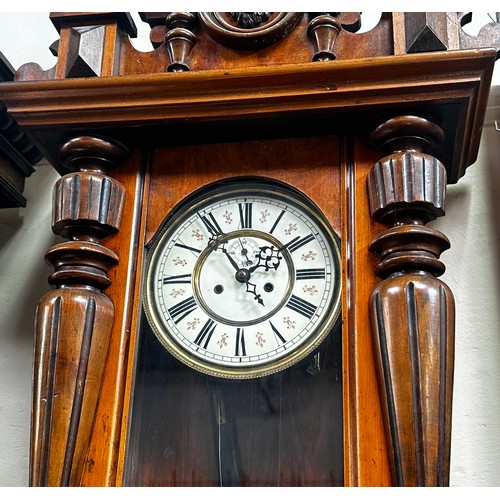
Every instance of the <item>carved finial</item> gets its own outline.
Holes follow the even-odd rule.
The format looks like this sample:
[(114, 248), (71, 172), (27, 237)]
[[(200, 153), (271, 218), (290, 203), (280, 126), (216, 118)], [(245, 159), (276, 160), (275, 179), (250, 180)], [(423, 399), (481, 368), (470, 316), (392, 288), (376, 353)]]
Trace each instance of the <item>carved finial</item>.
[(192, 49), (196, 42), (196, 37), (191, 30), (196, 21), (196, 17), (193, 13), (187, 12), (171, 12), (166, 19), (166, 25), (167, 31), (164, 40), (170, 59), (170, 63), (166, 70), (170, 72), (176, 72), (189, 71), (189, 66), (187, 62)]
[(412, 115), (402, 115), (386, 121), (374, 130), (371, 136), (371, 142), (389, 154), (374, 165), (367, 178), (370, 207), (372, 218), (391, 226), (374, 237), (369, 247), (370, 251), (381, 259), (374, 272), (383, 279), (374, 289), (370, 298), (370, 316), (375, 350), (378, 355), (378, 369), (379, 383), (391, 451), (390, 458), (396, 486), (447, 486), (449, 482), (449, 464), (451, 437), (451, 413), (453, 364), (454, 300), (450, 289), (437, 278), (445, 272), (445, 266), (439, 259), (442, 252), (451, 246), (448, 238), (434, 228), (424, 226), (427, 222), (443, 214), (446, 188), (446, 170), (438, 159), (428, 154), (445, 137), (440, 126), (429, 119)]
[(412, 115), (403, 115), (388, 120), (375, 128), (370, 137), (372, 144), (388, 154), (373, 166), (367, 176), (367, 185), (370, 210), (372, 218), (392, 227), (375, 237), (369, 250), (380, 257), (381, 261), (375, 272), (381, 276), (387, 276), (395, 272), (413, 270), (424, 270), (438, 276), (444, 272), (446, 266), (438, 259), (440, 254), (451, 246), (448, 240), (441, 232), (424, 227), (428, 222), (445, 214), (444, 209), (447, 177), (445, 168), (437, 158), (427, 153), (444, 139), (442, 128), (429, 119)]
[(41, 301), (37, 309), (32, 430), (30, 481), (31, 486), (76, 486), (80, 484), (93, 428), (111, 334), (115, 310), (112, 300), (101, 292), (111, 285), (110, 269), (119, 262), (119, 256), (112, 250), (101, 244), (101, 240), (119, 230), (125, 198), (125, 188), (116, 180), (103, 173), (125, 161), (129, 152), (121, 145), (99, 137), (79, 136), (66, 141), (60, 149), (61, 160), (69, 170), (77, 170), (60, 178), (54, 187), (53, 204), (53, 231), (71, 240), (54, 245), (46, 252), (45, 260), (55, 268), (48, 280), (53, 288)]
[(336, 57), (333, 50), (336, 40), (342, 28), (341, 22), (334, 15), (338, 13), (322, 13), (311, 20), (309, 24), (307, 33), (314, 46), (315, 53), (312, 59), (314, 61), (327, 61), (334, 60)]
[(323, 13), (309, 13), (310, 21), (308, 28), (307, 33), (313, 44), (315, 52), (312, 61), (330, 61), (336, 59), (334, 52), (334, 46), (338, 36), (342, 29), (353, 33), (360, 29), (361, 23), (360, 13), (348, 13), (327, 12)]

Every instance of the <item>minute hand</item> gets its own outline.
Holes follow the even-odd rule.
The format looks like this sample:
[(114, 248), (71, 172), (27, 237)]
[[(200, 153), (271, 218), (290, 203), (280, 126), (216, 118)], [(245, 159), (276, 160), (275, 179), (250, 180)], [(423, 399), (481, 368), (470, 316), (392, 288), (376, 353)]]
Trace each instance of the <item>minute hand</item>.
[(301, 238), (299, 237), (301, 236), (296, 236), (296, 237), (289, 241), (289, 242), (282, 246), (278, 249), (277, 250), (278, 253), (281, 252), (287, 248)]
[(241, 268), (238, 265), (228, 252), (223, 244), (220, 248), (221, 248), (222, 252), (225, 254), (229, 261), (236, 271), (237, 271)]

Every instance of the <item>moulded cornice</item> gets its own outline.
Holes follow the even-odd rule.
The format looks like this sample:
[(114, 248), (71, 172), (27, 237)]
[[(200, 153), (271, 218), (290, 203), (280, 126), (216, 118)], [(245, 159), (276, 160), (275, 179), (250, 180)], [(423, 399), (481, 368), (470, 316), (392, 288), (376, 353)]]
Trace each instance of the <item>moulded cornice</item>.
[[(447, 141), (435, 154), (447, 165), (449, 183), (456, 182), (476, 159), (496, 53), (494, 49), (465, 50), (427, 53), (325, 62), (196, 72), (155, 74), (3, 83), (0, 87), (0, 98), (16, 121), (30, 134), (53, 163), (58, 161), (51, 153), (53, 145), (44, 139), (47, 132), (57, 130), (63, 134), (94, 127), (99, 130), (116, 129), (117, 139), (130, 138), (124, 131), (133, 129), (133, 141), (150, 140), (152, 127), (157, 132), (178, 125), (187, 126), (211, 123), (207, 141), (231, 140), (236, 136), (226, 137), (228, 121), (243, 124), (256, 120), (276, 121), (282, 135), (311, 133), (311, 119), (319, 124), (317, 133), (326, 134), (349, 130), (350, 126), (369, 129), (376, 120), (394, 110), (402, 108), (433, 115), (441, 121)], [(307, 121), (300, 120), (307, 110)]]

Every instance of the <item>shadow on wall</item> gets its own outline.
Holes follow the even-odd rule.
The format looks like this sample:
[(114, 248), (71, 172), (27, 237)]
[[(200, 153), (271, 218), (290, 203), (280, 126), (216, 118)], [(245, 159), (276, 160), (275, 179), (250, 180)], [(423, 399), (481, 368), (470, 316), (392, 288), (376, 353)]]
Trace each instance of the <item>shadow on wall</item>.
[(51, 204), (52, 188), (58, 176), (53, 169), (42, 164), (32, 176), (27, 179), (25, 193), (28, 203), (26, 208), (5, 209), (0, 211), (0, 267), (2, 274), (0, 289), (0, 340), (18, 343), (33, 342), (33, 330), (36, 307), (41, 297), (50, 290), (47, 280), (52, 270), (44, 261), (44, 254), (52, 245), (62, 240), (51, 231)]

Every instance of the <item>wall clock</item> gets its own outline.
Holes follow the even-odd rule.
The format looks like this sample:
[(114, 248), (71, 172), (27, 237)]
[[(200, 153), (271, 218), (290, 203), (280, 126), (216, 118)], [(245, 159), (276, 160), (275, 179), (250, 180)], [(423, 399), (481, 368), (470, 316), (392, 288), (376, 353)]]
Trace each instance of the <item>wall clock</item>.
[(335, 236), (317, 207), (301, 193), (283, 185), (260, 179), (242, 179), (223, 182), (204, 188), (177, 207), (151, 245), (144, 293), (146, 313), (153, 329), (162, 343), (177, 357), (193, 368), (221, 377), (247, 378), (273, 373), (289, 366), (313, 351), (330, 331), (339, 318), (341, 297), (340, 250)]

